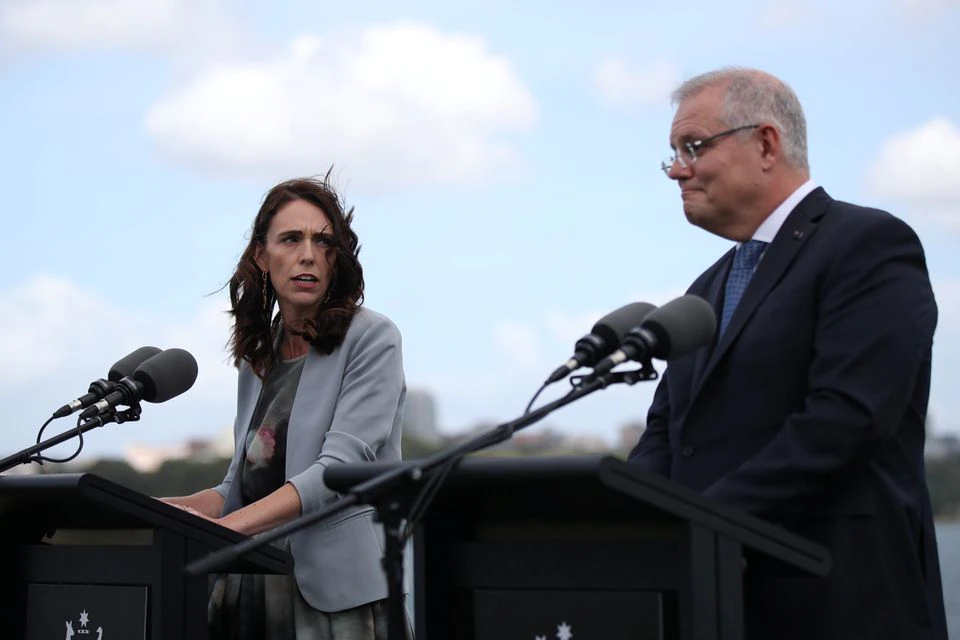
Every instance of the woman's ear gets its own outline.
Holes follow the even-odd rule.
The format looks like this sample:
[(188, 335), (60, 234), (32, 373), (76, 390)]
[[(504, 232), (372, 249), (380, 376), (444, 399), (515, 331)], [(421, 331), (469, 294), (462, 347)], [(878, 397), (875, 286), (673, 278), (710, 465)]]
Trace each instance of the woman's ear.
[(258, 244), (255, 247), (254, 254), (253, 258), (255, 263), (260, 270), (266, 272), (268, 271), (265, 257), (264, 252), (262, 245)]

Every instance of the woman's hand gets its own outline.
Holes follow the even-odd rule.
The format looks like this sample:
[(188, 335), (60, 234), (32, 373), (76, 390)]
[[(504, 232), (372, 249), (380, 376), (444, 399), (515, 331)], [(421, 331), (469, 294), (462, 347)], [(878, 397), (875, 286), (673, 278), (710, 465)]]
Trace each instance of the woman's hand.
[(295, 518), (301, 514), (301, 504), (297, 490), (288, 481), (277, 490), (265, 497), (238, 510), (228, 514), (218, 521), (220, 525), (249, 536), (271, 529)]
[(214, 518), (207, 515), (195, 509), (185, 505), (175, 505), (180, 509), (186, 511), (186, 512), (212, 522), (218, 522), (219, 518)]
[(207, 489), (188, 496), (166, 497), (158, 497), (157, 500), (178, 508), (185, 509), (208, 520), (215, 521), (222, 511), (224, 501), (222, 497), (219, 493), (211, 489)]

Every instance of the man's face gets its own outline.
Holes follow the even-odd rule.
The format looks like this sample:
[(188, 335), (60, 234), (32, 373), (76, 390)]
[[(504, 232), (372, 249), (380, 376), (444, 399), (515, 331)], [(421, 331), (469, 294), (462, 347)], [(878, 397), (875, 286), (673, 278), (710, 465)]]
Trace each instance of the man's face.
[[(684, 211), (689, 222), (725, 238), (742, 241), (750, 238), (757, 226), (755, 204), (762, 187), (763, 170), (760, 166), (760, 147), (754, 135), (757, 129), (746, 130), (721, 137), (695, 150), (696, 160), (684, 167), (678, 162), (674, 163), (667, 174), (680, 185)], [(679, 105), (671, 127), (670, 144), (676, 150), (683, 150), (685, 144), (705, 139), (732, 128), (755, 123), (729, 123), (722, 120), (723, 87), (711, 87), (693, 95)]]

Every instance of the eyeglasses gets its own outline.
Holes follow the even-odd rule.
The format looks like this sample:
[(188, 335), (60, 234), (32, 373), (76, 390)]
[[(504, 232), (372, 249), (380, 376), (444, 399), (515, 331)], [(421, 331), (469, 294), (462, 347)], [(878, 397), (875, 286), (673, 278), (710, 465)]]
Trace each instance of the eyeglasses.
[(741, 131), (749, 129), (758, 128), (759, 124), (746, 125), (726, 130), (706, 138), (694, 141), (682, 143), (681, 147), (673, 155), (669, 157), (661, 163), (661, 168), (663, 172), (668, 175), (675, 162), (680, 164), (681, 168), (687, 168), (697, 160), (697, 152), (718, 140), (722, 138)]

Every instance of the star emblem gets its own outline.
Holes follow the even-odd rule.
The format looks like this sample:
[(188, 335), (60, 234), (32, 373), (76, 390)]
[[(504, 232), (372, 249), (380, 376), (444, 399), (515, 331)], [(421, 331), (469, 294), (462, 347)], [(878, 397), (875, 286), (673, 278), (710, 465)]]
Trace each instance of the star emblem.
[(557, 640), (571, 640), (573, 637), (572, 631), (572, 627), (565, 622), (561, 622), (561, 623), (557, 628)]
[(79, 620), (82, 627), (86, 627), (89, 620), (89, 616), (87, 612), (85, 610), (81, 612)]

